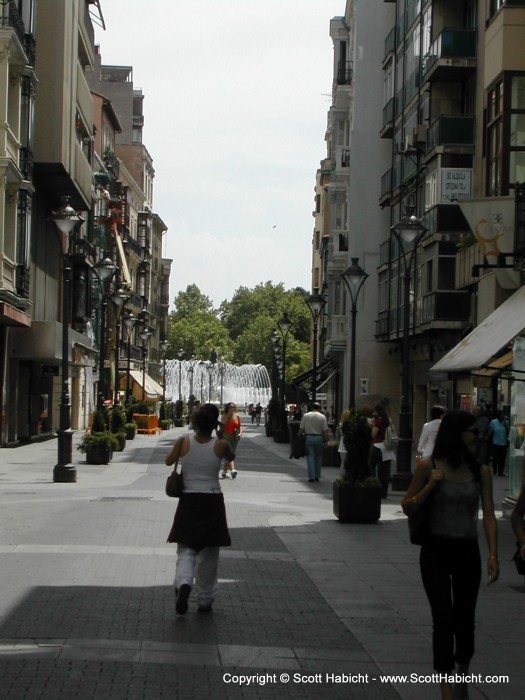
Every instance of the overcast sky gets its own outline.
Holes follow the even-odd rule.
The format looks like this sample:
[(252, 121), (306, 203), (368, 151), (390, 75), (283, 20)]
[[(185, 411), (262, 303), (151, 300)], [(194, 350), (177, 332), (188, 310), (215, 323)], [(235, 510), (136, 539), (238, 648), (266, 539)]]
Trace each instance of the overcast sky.
[(344, 15), (345, 0), (148, 0), (101, 0), (106, 29), (94, 28), (104, 64), (133, 66), (134, 85), (145, 92), (143, 141), (152, 157), (155, 170), (154, 209), (168, 227), (163, 255), (173, 259), (169, 299), (194, 282), (217, 306), (240, 286), (252, 287), (266, 281), (310, 289), (315, 173), (325, 155), (324, 138), (332, 84), (332, 43), (328, 32), (331, 17)]

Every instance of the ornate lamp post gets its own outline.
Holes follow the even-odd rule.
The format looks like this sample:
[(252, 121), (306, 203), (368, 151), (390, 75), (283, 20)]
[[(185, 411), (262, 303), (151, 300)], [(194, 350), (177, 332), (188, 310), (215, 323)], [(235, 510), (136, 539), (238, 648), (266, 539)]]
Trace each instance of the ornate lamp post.
[(77, 225), (85, 220), (70, 206), (70, 197), (63, 197), (61, 206), (55, 211), (50, 219), (56, 226), (62, 253), (62, 353), (61, 366), (62, 382), (59, 421), (59, 429), (57, 435), (57, 462), (53, 471), (53, 482), (72, 483), (76, 482), (76, 468), (72, 463), (72, 449), (71, 408), (69, 390), (69, 309), (71, 293), (71, 269), (69, 253), (71, 234)]
[(281, 399), (283, 403), (283, 409), (285, 409), (285, 405), (286, 369), (285, 365), (286, 361), (286, 343), (288, 334), (291, 327), (293, 325), (285, 312), (279, 321), (278, 324), (281, 333), (282, 341), (282, 373), (281, 380), (282, 386), (281, 395)]
[(189, 379), (189, 395), (193, 403), (194, 399), (193, 391), (194, 389), (194, 373), (196, 360), (195, 359), (195, 355), (192, 355), (190, 362), (190, 365), (188, 369)]
[(145, 383), (146, 367), (147, 347), (153, 333), (153, 331), (147, 326), (138, 334), (142, 342), (142, 372), (143, 376), (142, 387), (142, 401), (146, 400), (145, 399)]
[(349, 408), (355, 407), (355, 377), (356, 347), (356, 329), (357, 301), (360, 292), (368, 275), (358, 264), (358, 258), (351, 258), (351, 265), (341, 274), (350, 295), (351, 303), (351, 315), (352, 319), (351, 330), (350, 375), (350, 391)]
[(185, 352), (181, 347), (177, 353), (177, 355), (179, 359), (179, 372), (178, 393), (178, 400), (180, 401), (182, 400), (181, 381), (182, 360), (185, 354)]
[(280, 354), (279, 343), (280, 339), (275, 329), (270, 336), (270, 341), (272, 345), (272, 351), (273, 355), (272, 362), (272, 398), (279, 398), (279, 368)]
[(311, 313), (313, 322), (313, 353), (312, 357), (313, 363), (313, 369), (311, 385), (311, 397), (312, 403), (316, 401), (317, 368), (317, 357), (318, 347), (317, 342), (319, 321), (322, 310), (326, 303), (326, 300), (317, 293), (312, 293), (305, 301)]
[(226, 364), (222, 358), (220, 358), (218, 364), (218, 369), (220, 380), (220, 406), (223, 407), (223, 397), (224, 381), (224, 377), (226, 370)]
[(119, 380), (120, 338), (121, 332), (121, 314), (125, 303), (129, 298), (128, 294), (121, 288), (112, 294), (110, 298), (115, 310), (116, 322), (115, 351), (115, 374), (114, 397), (114, 403), (116, 406), (119, 402), (119, 391), (120, 387)]
[(160, 344), (160, 348), (162, 352), (163, 356), (163, 384), (162, 403), (165, 403), (165, 398), (166, 376), (166, 354), (168, 350), (171, 346), (167, 339), (164, 339)]
[(109, 286), (117, 269), (110, 258), (107, 255), (103, 260), (99, 261), (93, 268), (100, 284), (102, 296), (100, 328), (99, 357), (99, 372), (98, 395), (97, 407), (102, 409), (105, 397), (105, 349), (106, 321), (107, 306)]
[(411, 481), (412, 439), (412, 419), (409, 395), (409, 331), (411, 270), (418, 243), (428, 231), (415, 215), (415, 206), (407, 206), (405, 215), (400, 222), (391, 227), (392, 232), (398, 241), (404, 267), (403, 278), (404, 293), (403, 316), (402, 365), (402, 383), (399, 430), (399, 439), (397, 455), (397, 469), (392, 479), (392, 489), (405, 491)]
[(130, 373), (131, 369), (131, 342), (133, 330), (137, 319), (131, 312), (125, 316), (123, 321), (127, 334), (127, 365), (126, 388), (126, 402), (128, 402), (131, 396), (131, 377)]

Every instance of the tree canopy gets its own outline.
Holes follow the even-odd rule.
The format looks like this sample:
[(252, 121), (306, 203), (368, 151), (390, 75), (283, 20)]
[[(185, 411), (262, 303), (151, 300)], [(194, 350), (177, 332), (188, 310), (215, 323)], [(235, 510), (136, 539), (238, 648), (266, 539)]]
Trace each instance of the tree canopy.
[(279, 332), (278, 322), (286, 312), (292, 323), (287, 339), (286, 374), (290, 378), (307, 370), (310, 365), (309, 343), (311, 324), (311, 316), (305, 301), (309, 294), (303, 289), (286, 290), (283, 284), (259, 283), (255, 288), (239, 287), (230, 301), (224, 301), (218, 310), (214, 310), (212, 302), (195, 284), (189, 285), (186, 290), (178, 293), (174, 301), (174, 310), (170, 315), (168, 336), (171, 346), (167, 357), (176, 357), (180, 348), (184, 350), (186, 359), (194, 356), (200, 359), (207, 359), (214, 348), (225, 361), (235, 364), (264, 364), (271, 374), (273, 351), (269, 338), (273, 330)]

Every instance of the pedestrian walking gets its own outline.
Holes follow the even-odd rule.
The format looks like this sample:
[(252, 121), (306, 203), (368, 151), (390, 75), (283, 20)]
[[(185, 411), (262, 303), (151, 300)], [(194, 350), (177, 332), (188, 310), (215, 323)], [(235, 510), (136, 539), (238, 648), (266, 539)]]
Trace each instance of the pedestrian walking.
[(443, 406), (435, 405), (431, 409), (431, 420), (424, 424), (421, 433), (417, 449), (418, 455), (422, 458), (427, 458), (431, 456), (434, 446), (436, 436), (441, 423), (442, 416), (445, 414), (446, 410)]
[(382, 491), (381, 498), (387, 498), (388, 494), (388, 486), (390, 482), (392, 460), (395, 458), (395, 452), (385, 444), (385, 439), (386, 431), (391, 422), (391, 420), (387, 413), (382, 403), (375, 406), (372, 417), (372, 433), (375, 446), (381, 450), (382, 456), (382, 461), (379, 467), (377, 476), (381, 484)]
[[(224, 410), (221, 416), (220, 436), (230, 442), (231, 452), (236, 453), (237, 445), (242, 435), (242, 428), (240, 419), (237, 413), (237, 409), (235, 403), (231, 402), (225, 405)], [(235, 467), (233, 460), (229, 461), (225, 461), (222, 473), (220, 478), (228, 478), (235, 479), (238, 473)]]
[(477, 458), (480, 464), (489, 464), (490, 456), (490, 421), (486, 410), (481, 406), (477, 406), (475, 410), (476, 426), (478, 430), (478, 451)]
[(218, 478), (222, 458), (232, 460), (235, 456), (228, 441), (211, 437), (213, 430), (217, 428), (219, 415), (218, 407), (206, 403), (193, 416), (194, 435), (181, 436), (165, 458), (166, 466), (172, 466), (177, 460), (181, 460), (184, 483), (184, 490), (179, 500), (171, 530), (167, 542), (177, 543), (177, 560), (174, 584), (175, 588), (176, 612), (181, 615), (187, 613), (189, 596), (195, 583), (199, 612), (210, 612), (218, 590), (217, 575), (220, 547), (231, 545), (223, 497)]
[(311, 405), (310, 410), (302, 417), (299, 430), (304, 433), (307, 452), (308, 482), (318, 482), (320, 478), (322, 465), (323, 453), (323, 446), (328, 442), (329, 436), (329, 431), (326, 417), (321, 411), (321, 405), (316, 402)]
[(490, 421), (490, 437), (492, 445), (492, 466), (494, 475), (503, 476), (504, 472), (509, 440), (509, 436), (510, 426), (502, 411), (498, 411), (497, 417)]
[[(436, 439), (432, 457), (418, 462), (410, 485), (401, 505), (405, 514), (412, 514), (422, 508), (428, 509), (429, 534), (420, 548), (420, 567), (423, 584), (431, 607), (433, 626), (433, 662), (435, 671), (466, 676), (474, 651), (474, 630), (476, 602), (481, 578), (481, 560), (478, 539), (478, 511), (481, 498), (483, 522), (489, 553), (487, 565), (488, 582), (493, 583), (499, 577), (497, 526), (494, 510), (491, 469), (486, 465), (480, 465), (476, 458), (478, 432), (473, 414), (460, 410), (448, 412), (443, 416)], [(453, 690), (451, 683), (443, 681), (441, 685), (441, 700), (468, 698), (467, 683), (459, 682)]]

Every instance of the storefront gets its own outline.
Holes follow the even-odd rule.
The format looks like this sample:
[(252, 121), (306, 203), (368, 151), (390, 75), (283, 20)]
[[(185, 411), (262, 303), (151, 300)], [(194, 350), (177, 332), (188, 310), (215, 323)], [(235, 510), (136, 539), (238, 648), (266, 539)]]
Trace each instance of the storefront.
[(431, 372), (442, 376), (447, 375), (453, 383), (453, 391), (459, 399), (458, 407), (473, 411), (478, 405), (489, 405), (494, 409), (504, 409), (509, 416), (511, 427), (509, 439), (509, 495), (502, 504), (505, 512), (512, 508), (525, 476), (524, 463), (525, 419), (525, 285), (519, 289), (431, 368)]

